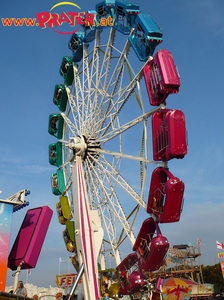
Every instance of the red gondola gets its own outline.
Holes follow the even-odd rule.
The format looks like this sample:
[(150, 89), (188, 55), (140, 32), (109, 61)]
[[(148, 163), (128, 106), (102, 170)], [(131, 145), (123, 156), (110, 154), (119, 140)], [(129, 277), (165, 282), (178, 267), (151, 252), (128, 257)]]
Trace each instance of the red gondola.
[(166, 100), (167, 96), (171, 93), (178, 93), (180, 85), (179, 75), (176, 68), (172, 55), (168, 50), (164, 49), (158, 51), (155, 55), (153, 60), (148, 63), (144, 68), (144, 75), (147, 89), (150, 102), (151, 105), (156, 106), (160, 105), (162, 103), (166, 104)]
[[(178, 222), (180, 218), (181, 210), (182, 212), (184, 190), (185, 186), (183, 182), (172, 174), (167, 168), (158, 167), (153, 171), (152, 175), (147, 207), (147, 212), (152, 213), (158, 217), (160, 223)], [(169, 178), (167, 181), (167, 177)]]
[(162, 235), (157, 222), (155, 222), (153, 218), (149, 218), (144, 221), (142, 225), (135, 243), (132, 249), (137, 252), (140, 258), (139, 261), (139, 265), (142, 271), (148, 272), (149, 271), (151, 272), (159, 269), (166, 254), (169, 247), (169, 243), (166, 237), (162, 236)]

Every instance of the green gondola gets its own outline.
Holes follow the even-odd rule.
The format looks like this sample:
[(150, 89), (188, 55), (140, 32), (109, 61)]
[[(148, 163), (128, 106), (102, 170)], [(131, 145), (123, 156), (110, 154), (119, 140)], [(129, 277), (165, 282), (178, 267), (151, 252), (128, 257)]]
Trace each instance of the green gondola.
[(49, 145), (49, 163), (52, 165), (54, 165), (58, 167), (62, 165), (62, 143), (60, 142), (56, 142), (58, 143), (53, 143)]
[(67, 106), (68, 96), (66, 90), (65, 85), (61, 84), (56, 84), (55, 87), (54, 92), (53, 103), (58, 107), (61, 112), (65, 112), (66, 106)]
[(59, 114), (50, 114), (49, 119), (48, 128), (48, 132), (52, 135), (59, 139), (61, 139), (63, 134), (63, 129), (64, 121), (63, 117)]
[(72, 83), (74, 79), (74, 75), (73, 66), (72, 57), (64, 56), (62, 60), (62, 61), (59, 72), (60, 72), (60, 74), (64, 79), (64, 83), (66, 86), (70, 86)]
[(63, 171), (64, 170), (58, 169), (57, 172), (51, 175), (51, 179), (52, 193), (55, 195), (62, 195), (63, 191), (64, 193), (65, 185)]

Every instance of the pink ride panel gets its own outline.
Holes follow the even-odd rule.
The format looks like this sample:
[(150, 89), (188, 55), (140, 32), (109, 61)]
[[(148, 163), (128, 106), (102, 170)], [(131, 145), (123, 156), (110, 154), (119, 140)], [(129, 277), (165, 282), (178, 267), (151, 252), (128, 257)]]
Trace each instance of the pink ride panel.
[(156, 161), (168, 161), (174, 158), (178, 158), (180, 159), (184, 157), (187, 153), (187, 144), (185, 122), (185, 118), (184, 113), (180, 110), (163, 109), (158, 112), (154, 113), (152, 117), (152, 126), (153, 148), (153, 159)]
[(158, 278), (156, 283), (155, 288), (160, 291), (163, 286), (164, 282), (164, 279), (162, 278)]
[(146, 65), (143, 70), (147, 89), (150, 102), (151, 105), (156, 106), (160, 105), (162, 103), (166, 104), (166, 100), (167, 96), (171, 93), (178, 93), (180, 85), (179, 75), (178, 75), (176, 67), (171, 53), (167, 49), (163, 49), (158, 51), (155, 55), (153, 60)]
[[(158, 167), (152, 172), (151, 182), (148, 200), (147, 207), (147, 213), (152, 213), (158, 217), (160, 223), (166, 223), (177, 222), (179, 221), (182, 208), (184, 190), (185, 186), (183, 182), (172, 174), (167, 168)], [(169, 178), (167, 181), (167, 177)]]
[(22, 264), (22, 269), (35, 268), (46, 234), (53, 212), (48, 206), (44, 206), (28, 210), (22, 224), (16, 239), (10, 253), (8, 261), (8, 267), (14, 270), (19, 266), (20, 262), (24, 261), (23, 266)]
[[(141, 228), (133, 248), (134, 251), (138, 251), (139, 257), (140, 257), (139, 262), (142, 271), (144, 272), (151, 271), (149, 272), (155, 271), (159, 269), (166, 254), (169, 247), (168, 240), (164, 237), (162, 235), (157, 222), (154, 221), (152, 217), (144, 221)], [(152, 238), (153, 233), (156, 229), (156, 235)]]

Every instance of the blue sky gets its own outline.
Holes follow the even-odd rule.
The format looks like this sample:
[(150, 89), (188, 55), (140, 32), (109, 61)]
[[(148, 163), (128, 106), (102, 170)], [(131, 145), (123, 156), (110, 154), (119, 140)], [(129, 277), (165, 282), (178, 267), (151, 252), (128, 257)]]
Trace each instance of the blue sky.
[[(169, 163), (170, 171), (185, 182), (185, 199), (184, 210), (179, 223), (161, 225), (162, 231), (171, 244), (189, 243), (196, 245), (198, 236), (201, 238), (201, 264), (210, 265), (218, 262), (216, 240), (224, 243), (224, 236), (222, 228), (224, 205), (224, 190), (223, 179), (224, 155), (222, 96), (223, 79), (224, 21), (223, 16), (224, 2), (216, 0), (190, 0), (186, 1), (172, 0), (151, 0), (147, 1), (138, 1), (141, 11), (150, 14), (163, 30), (163, 42), (160, 48), (166, 48), (172, 53), (181, 75), (181, 85), (179, 94), (168, 98), (168, 108), (179, 108), (185, 113), (188, 136), (188, 155), (182, 160), (174, 160)], [(38, 286), (55, 285), (55, 275), (58, 271), (60, 256), (67, 262), (60, 264), (61, 273), (68, 272), (68, 255), (62, 237), (62, 227), (58, 222), (55, 207), (58, 198), (51, 193), (50, 174), (55, 170), (48, 163), (48, 146), (52, 139), (47, 130), (49, 114), (55, 111), (52, 100), (55, 83), (62, 82), (59, 72), (62, 56), (71, 54), (68, 48), (69, 36), (57, 34), (48, 28), (43, 30), (38, 27), (5, 27), (0, 23), (1, 57), (0, 93), (1, 97), (0, 106), (1, 115), (0, 122), (0, 180), (1, 198), (6, 198), (24, 187), (31, 191), (29, 198), (30, 208), (47, 205), (53, 209), (54, 213), (36, 268), (32, 270), (28, 280)], [(33, 2), (26, 0), (12, 1), (1, 3), (0, 18), (13, 17), (35, 17), (37, 12), (48, 11), (57, 1), (52, 0)], [(13, 215), (11, 239), (12, 245), (27, 210), (23, 209)], [(79, 5), (83, 12), (95, 8), (96, 1), (78, 1), (74, 2)], [(12, 285), (13, 281), (12, 272), (8, 271), (7, 285)], [(23, 270), (20, 278), (25, 280), (26, 274)]]

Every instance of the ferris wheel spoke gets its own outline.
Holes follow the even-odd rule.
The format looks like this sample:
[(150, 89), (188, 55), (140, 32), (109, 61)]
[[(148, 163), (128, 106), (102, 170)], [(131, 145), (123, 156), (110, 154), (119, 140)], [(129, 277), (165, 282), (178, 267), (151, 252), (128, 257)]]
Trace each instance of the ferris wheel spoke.
[(128, 194), (145, 210), (146, 209), (146, 205), (142, 198), (138, 195), (134, 189), (130, 186), (114, 167), (105, 159), (103, 155), (100, 155), (101, 160), (97, 160), (93, 157), (91, 158), (95, 161), (96, 165), (97, 163), (102, 170), (104, 170), (106, 176), (107, 175), (108, 176), (117, 184)]
[[(76, 124), (80, 124), (79, 125), (77, 128), (80, 133), (82, 130), (83, 121), (82, 112), (82, 99), (80, 96), (81, 92), (80, 91), (80, 87), (78, 84), (79, 79), (78, 81), (79, 74), (78, 76), (77, 70), (75, 74), (74, 72), (74, 84), (75, 88), (74, 91), (74, 95), (71, 95), (70, 100), (70, 107), (72, 111), (73, 115), (73, 118), (76, 119)], [(75, 115), (77, 115), (77, 118), (75, 118)]]
[(85, 127), (84, 128), (85, 122), (85, 111), (87, 110), (85, 100), (84, 93), (79, 73), (75, 73), (77, 74), (73, 77), (75, 77), (76, 85), (75, 83), (76, 98), (79, 109), (79, 114), (81, 117), (79, 121), (80, 121), (80, 127), (81, 133)]
[(139, 161), (143, 163), (152, 163), (157, 164), (159, 163), (154, 161), (141, 156), (137, 156), (129, 155), (124, 153), (111, 151), (110, 150), (100, 149), (101, 148), (97, 149), (92, 148), (94, 149), (89, 149), (90, 152), (94, 152), (96, 151), (100, 153), (108, 155), (119, 158), (123, 158), (132, 160), (137, 161)]
[[(103, 61), (101, 65), (101, 69), (98, 68), (98, 72), (97, 77), (98, 79), (96, 83), (95, 90), (95, 98), (94, 96), (95, 109), (97, 109), (98, 105), (98, 93), (99, 89), (101, 89), (105, 91), (106, 88), (109, 71), (109, 69), (111, 61), (111, 57), (113, 48), (112, 47), (114, 42), (115, 34), (115, 29), (113, 28), (110, 29), (110, 34), (108, 40), (105, 52), (104, 51), (104, 56)], [(95, 124), (98, 117), (98, 113), (96, 113), (95, 116), (94, 124)], [(101, 51), (103, 51), (102, 48)]]
[[(99, 195), (99, 191), (97, 190), (95, 186), (95, 192), (97, 196), (98, 200), (98, 207), (101, 213), (101, 216), (106, 229), (109, 241), (113, 252), (115, 253), (117, 248), (116, 235), (116, 227), (113, 221), (112, 220), (110, 209), (108, 205), (109, 204), (102, 205), (102, 199), (100, 199)], [(102, 180), (100, 173), (101, 172), (97, 173), (96, 170), (90, 161), (87, 162), (89, 162), (88, 166), (90, 177), (92, 177), (92, 173), (95, 173), (95, 175), (99, 183), (103, 181)], [(107, 190), (106, 192), (104, 185), (102, 191), (101, 189), (102, 195), (107, 202), (108, 200), (109, 202)], [(120, 256), (116, 256), (115, 258), (117, 263), (120, 263)], [(90, 171), (90, 167), (91, 165), (91, 169)]]
[[(127, 235), (132, 245), (134, 245), (135, 241), (135, 239), (130, 226), (125, 215), (121, 205), (116, 195), (113, 184), (112, 185), (111, 179), (115, 179), (113, 177), (111, 178), (110, 173), (105, 172), (105, 168), (102, 169), (102, 165), (98, 164), (97, 163), (97, 168), (99, 173), (103, 174), (104, 178), (104, 180), (100, 180), (99, 183), (101, 187), (101, 190), (104, 191), (104, 197), (106, 197), (106, 205), (110, 204), (110, 208), (112, 215), (115, 215), (117, 219), (118, 219)], [(108, 193), (105, 189), (105, 185), (108, 185), (110, 191), (109, 195)], [(118, 247), (118, 243), (117, 245), (116, 249)]]
[(83, 123), (84, 129), (85, 127), (87, 131), (90, 131), (91, 126), (93, 109), (92, 100), (91, 100), (93, 96), (94, 92), (94, 91), (91, 87), (92, 80), (90, 76), (89, 61), (89, 56), (87, 50), (87, 43), (83, 44), (83, 77), (82, 81), (83, 85), (83, 91), (84, 97), (83, 101), (84, 101), (83, 105), (85, 117), (84, 124)]
[(93, 97), (91, 113), (92, 113), (91, 118), (95, 123), (95, 119), (94, 117), (97, 106), (98, 96), (99, 77), (99, 69), (100, 55), (99, 51), (100, 47), (100, 40), (101, 30), (96, 28), (95, 41), (93, 53), (92, 63), (91, 74), (91, 84), (90, 88), (93, 89), (94, 93), (94, 97)]
[[(128, 222), (122, 207), (115, 192), (115, 186), (113, 185), (111, 181), (111, 177), (106, 174), (105, 178), (106, 180), (107, 185), (108, 184), (110, 189), (109, 200), (108, 200), (110, 204), (113, 215), (118, 219), (122, 226), (122, 227), (130, 241), (132, 245), (132, 247), (135, 242), (135, 239), (131, 228)], [(116, 249), (117, 249), (119, 245), (117, 241), (116, 244)], [(99, 165), (98, 168), (99, 170)], [(104, 183), (105, 185), (105, 180)]]
[[(141, 94), (140, 83), (141, 82), (137, 81), (137, 84), (138, 96), (135, 91), (133, 93), (139, 105), (141, 110), (144, 114), (145, 112), (142, 96)], [(127, 67), (130, 80), (131, 82), (132, 80), (132, 74), (134, 74), (134, 72), (131, 65), (127, 59), (126, 64), (127, 62)]]
[(111, 100), (114, 96), (115, 92), (119, 82), (120, 81), (122, 76), (121, 76), (124, 69), (124, 66), (127, 59), (128, 54), (130, 49), (130, 44), (128, 39), (127, 41), (120, 56), (116, 66), (114, 69), (113, 73), (105, 91), (105, 92), (101, 99), (101, 103), (99, 104), (99, 108), (97, 113), (99, 117), (98, 118), (98, 122), (102, 123), (101, 124), (100, 127), (104, 126), (102, 125), (104, 124), (100, 121), (102, 117), (102, 110), (104, 102), (105, 97), (109, 91), (109, 89), (113, 89), (112, 90), (109, 94), (109, 100), (106, 106), (105, 111), (103, 111), (103, 114), (106, 115), (111, 105)]
[(67, 118), (70, 114), (71, 111), (73, 119), (74, 124), (74, 128), (75, 126), (77, 133), (78, 131), (78, 121), (81, 117), (79, 114), (78, 116), (79, 110), (77, 106), (76, 102), (73, 95), (71, 94), (70, 89), (69, 90), (66, 86), (66, 90), (68, 95), (68, 99), (70, 106), (69, 106), (70, 108), (66, 115), (67, 115)]
[(114, 41), (115, 37), (115, 33), (116, 31), (113, 27), (110, 29), (110, 33), (106, 49), (104, 56), (103, 62), (101, 67), (100, 76), (99, 78), (104, 80), (103, 84), (101, 80), (99, 82), (101, 86), (101, 87), (104, 91), (106, 88), (107, 81), (108, 77), (110, 64), (111, 62), (111, 58), (113, 47), (112, 48)]
[[(114, 254), (115, 259), (117, 264), (119, 264), (121, 260), (119, 254), (118, 247), (116, 239), (116, 228), (115, 223), (111, 215), (111, 212), (108, 204), (106, 203), (105, 205), (103, 198), (106, 199), (108, 198), (108, 194), (106, 190), (105, 191), (105, 186), (103, 186), (102, 195), (100, 198), (99, 194), (100, 182), (103, 182), (102, 175), (100, 171), (98, 173), (90, 161), (88, 167), (90, 176), (92, 176), (94, 172), (95, 173), (96, 181), (96, 187), (94, 184), (95, 192), (96, 196), (97, 194), (98, 203), (98, 207), (101, 213), (101, 215), (108, 237), (111, 248)], [(90, 166), (91, 166), (91, 170), (90, 171)]]
[(109, 132), (104, 135), (101, 135), (101, 137), (99, 137), (99, 141), (103, 144), (114, 138), (129, 129), (145, 120), (154, 114), (155, 112), (160, 110), (164, 108), (164, 106), (162, 103), (161, 105), (150, 111), (142, 115), (123, 125), (119, 127), (115, 128)]
[(98, 79), (99, 69), (99, 55), (100, 37), (101, 31), (100, 29), (96, 29), (95, 40), (95, 42), (93, 52), (92, 64), (91, 71), (91, 78), (94, 83), (95, 80), (96, 86), (98, 86), (98, 82), (99, 78)]
[(127, 101), (128, 99), (134, 91), (139, 81), (142, 79), (143, 75), (143, 70), (148, 61), (147, 61), (140, 70), (137, 74), (131, 81), (123, 91), (114, 104), (109, 110), (107, 114), (106, 113), (102, 121), (104, 123), (106, 119), (109, 119), (108, 125), (106, 127), (103, 131), (102, 134), (103, 135), (107, 132), (112, 125), (115, 119), (124, 105)]
[(68, 117), (63, 113), (61, 113), (62, 118), (63, 116), (64, 121), (72, 133), (74, 137), (75, 136), (77, 135), (77, 129), (76, 127)]

